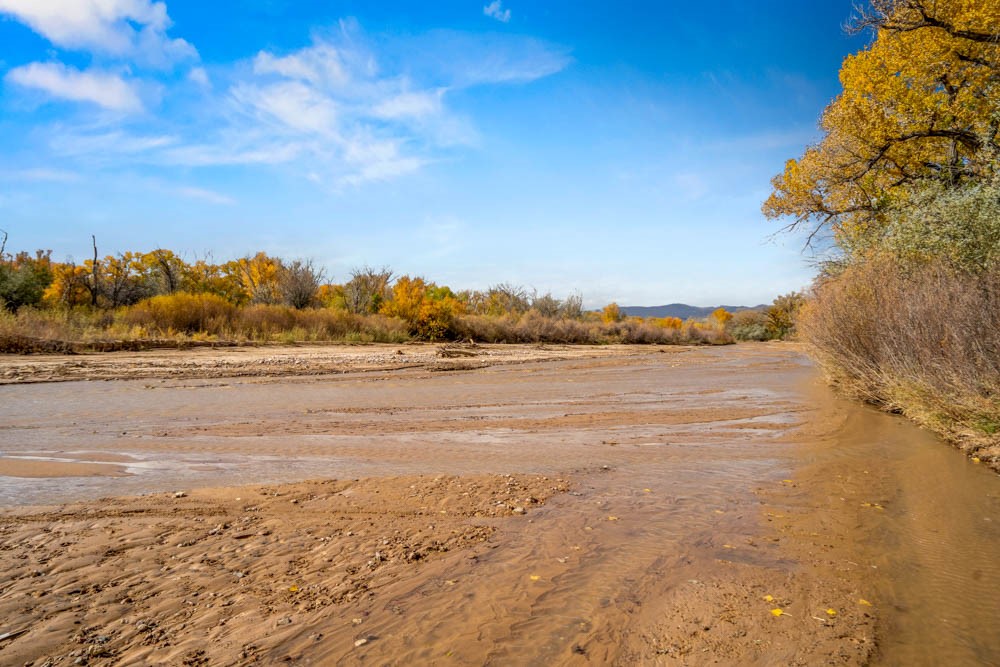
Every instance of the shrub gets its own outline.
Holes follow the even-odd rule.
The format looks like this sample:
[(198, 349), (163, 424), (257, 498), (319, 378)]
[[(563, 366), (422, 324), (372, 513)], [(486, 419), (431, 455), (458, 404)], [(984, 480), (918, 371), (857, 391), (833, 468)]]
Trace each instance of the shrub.
[(13, 257), (0, 255), (0, 307), (5, 307), (9, 310), (14, 311), (23, 306), (35, 306), (41, 302), (43, 295), (53, 279), (51, 252), (37, 251), (34, 257), (22, 252)]
[(617, 303), (613, 302), (604, 307), (602, 311), (602, 320), (606, 323), (610, 323), (619, 322), (623, 320), (625, 316)]
[(779, 295), (766, 312), (767, 319), (766, 326), (769, 337), (775, 339), (786, 339), (795, 337), (797, 318), (801, 308), (807, 302), (804, 294), (797, 292), (792, 292), (786, 295)]
[(730, 333), (736, 340), (747, 341), (764, 341), (772, 339), (767, 326), (768, 318), (766, 313), (756, 310), (746, 310), (734, 313), (729, 326)]
[(122, 319), (126, 324), (144, 327), (147, 331), (156, 332), (162, 335), (170, 335), (178, 332), (191, 334), (201, 332), (216, 336), (225, 334), (232, 325), (237, 309), (222, 297), (212, 294), (192, 294), (184, 292), (178, 292), (173, 294), (157, 296), (144, 300), (123, 311)]
[(900, 267), (893, 258), (882, 256), (853, 264), (836, 277), (824, 279), (815, 289), (815, 298), (802, 313), (801, 330), (828, 374), (849, 392), (889, 410), (900, 411), (956, 439), (990, 435), (982, 426), (997, 423), (1000, 412), (1000, 268), (976, 275), (939, 261)]

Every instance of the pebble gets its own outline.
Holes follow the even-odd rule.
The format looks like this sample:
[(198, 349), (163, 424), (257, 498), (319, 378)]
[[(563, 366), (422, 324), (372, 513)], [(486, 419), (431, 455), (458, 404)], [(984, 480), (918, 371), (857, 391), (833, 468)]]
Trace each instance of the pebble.
[(354, 646), (356, 647), (360, 647), (368, 643), (369, 639), (365, 637), (363, 637), (356, 640), (355, 639)]
[(174, 499), (175, 498), (182, 498), (186, 497), (186, 493), (182, 491), (178, 491), (173, 494)]

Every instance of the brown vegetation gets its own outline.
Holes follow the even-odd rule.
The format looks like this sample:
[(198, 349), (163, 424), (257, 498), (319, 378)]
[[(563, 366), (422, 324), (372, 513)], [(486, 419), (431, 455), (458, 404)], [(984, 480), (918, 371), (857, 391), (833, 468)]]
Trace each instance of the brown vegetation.
[(830, 376), (844, 389), (869, 402), (906, 415), (952, 439), (970, 453), (984, 459), (1000, 460), (1000, 271), (995, 269), (981, 276), (961, 271), (941, 262), (901, 270), (895, 262), (883, 257), (854, 264), (838, 276), (821, 282), (801, 321), (805, 334)]

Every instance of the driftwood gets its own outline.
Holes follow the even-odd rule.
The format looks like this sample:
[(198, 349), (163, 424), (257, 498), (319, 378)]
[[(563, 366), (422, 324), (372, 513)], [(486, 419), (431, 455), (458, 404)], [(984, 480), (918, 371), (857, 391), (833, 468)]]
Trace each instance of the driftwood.
[(464, 349), (456, 347), (445, 346), (438, 349), (437, 356), (445, 358), (472, 357), (479, 356), (476, 351)]
[(480, 346), (470, 339), (469, 343), (453, 343), (444, 345), (439, 348), (437, 352), (437, 356), (445, 358), (474, 357), (480, 355)]

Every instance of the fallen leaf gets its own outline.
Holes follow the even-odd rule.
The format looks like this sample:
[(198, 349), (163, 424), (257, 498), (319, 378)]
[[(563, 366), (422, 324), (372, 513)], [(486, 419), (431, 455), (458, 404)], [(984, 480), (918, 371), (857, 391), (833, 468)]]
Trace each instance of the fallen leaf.
[(763, 598), (763, 600), (770, 602), (772, 602), (774, 599), (772, 595), (765, 595)]
[(541, 577), (538, 575), (530, 575), (530, 577), (529, 577), (531, 581), (536, 581), (540, 580)]
[(615, 521), (619, 520), (617, 516), (608, 516), (608, 520), (611, 521)]
[(873, 606), (872, 603), (864, 599), (859, 599), (858, 602), (861, 605), (870, 607)]
[(770, 613), (774, 616), (778, 617), (786, 614), (785, 613), (781, 608), (774, 608), (776, 609), (772, 609)]
[(299, 589), (297, 586), (293, 585), (288, 588), (288, 592), (295, 593), (299, 591)]
[(833, 617), (837, 615), (837, 611), (831, 608), (830, 608), (826, 610), (826, 614), (830, 616), (831, 617)]

